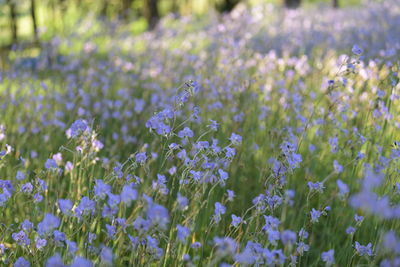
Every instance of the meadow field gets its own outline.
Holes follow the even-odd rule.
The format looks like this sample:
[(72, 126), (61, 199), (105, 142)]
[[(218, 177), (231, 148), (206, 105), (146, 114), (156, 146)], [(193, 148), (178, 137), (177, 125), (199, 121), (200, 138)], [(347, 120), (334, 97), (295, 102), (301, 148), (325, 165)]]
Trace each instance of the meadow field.
[(387, 0), (338, 9), (327, 7), (286, 10), (273, 4), (239, 5), (230, 13), (220, 16), (212, 12), (202, 16), (164, 17), (155, 29), (134, 35), (117, 23), (100, 21), (90, 17), (80, 20), (69, 35), (56, 35), (39, 49), (33, 51), (14, 48), (1, 58), (0, 71), (0, 266), (88, 267), (93, 266), (369, 266), (400, 267), (400, 0)]

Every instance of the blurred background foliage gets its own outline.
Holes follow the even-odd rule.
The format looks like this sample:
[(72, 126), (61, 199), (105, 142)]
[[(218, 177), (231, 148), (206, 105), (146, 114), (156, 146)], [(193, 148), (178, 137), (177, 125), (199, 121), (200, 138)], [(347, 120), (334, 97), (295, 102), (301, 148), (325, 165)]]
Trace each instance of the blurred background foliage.
[(218, 14), (228, 13), (239, 4), (250, 7), (264, 2), (291, 8), (318, 6), (332, 6), (337, 8), (360, 4), (361, 0), (0, 0), (0, 48), (3, 50), (12, 48), (12, 44), (24, 43), (30, 46), (36, 46), (58, 35), (68, 34), (74, 31), (79, 22), (89, 17), (98, 18), (103, 21), (117, 22), (120, 27), (124, 27), (133, 34), (137, 34), (154, 29), (161, 18), (171, 14), (176, 17), (190, 15), (200, 16), (210, 12)]

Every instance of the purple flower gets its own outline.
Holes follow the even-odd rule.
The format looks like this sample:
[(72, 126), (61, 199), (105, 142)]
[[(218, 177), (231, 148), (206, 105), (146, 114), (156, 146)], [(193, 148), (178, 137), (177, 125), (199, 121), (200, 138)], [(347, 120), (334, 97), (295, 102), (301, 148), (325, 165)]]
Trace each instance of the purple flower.
[(59, 253), (55, 253), (54, 255), (47, 259), (45, 266), (46, 267), (65, 267), (65, 265), (64, 265), (61, 257)]
[(76, 257), (75, 258), (71, 265), (69, 266), (72, 267), (93, 267), (93, 263), (89, 260), (82, 257), (78, 257), (80, 256)]
[(338, 179), (337, 181), (337, 185), (339, 189), (339, 196), (342, 197), (346, 196), (349, 192), (349, 188), (348, 188), (347, 184), (345, 184), (342, 180)]
[(354, 45), (353, 45), (352, 49), (352, 53), (359, 56), (360, 55), (363, 53), (363, 49), (361, 48), (356, 44)]
[(113, 260), (113, 256), (112, 249), (108, 247), (104, 246), (103, 247), (101, 250), (100, 255), (101, 262), (107, 265), (112, 265)]
[(47, 240), (46, 239), (42, 239), (38, 237), (35, 240), (35, 245), (38, 250), (42, 250), (47, 244)]
[(330, 265), (334, 264), (334, 249), (332, 249), (326, 252), (322, 252), (321, 257), (322, 261), (326, 263), (326, 265), (330, 266)]
[(354, 234), (356, 230), (357, 229), (351, 226), (349, 226), (346, 230), (346, 234)]
[(147, 211), (147, 216), (150, 220), (152, 224), (153, 225), (157, 225), (162, 229), (166, 229), (166, 227), (169, 222), (169, 217), (168, 210), (163, 206), (158, 204), (154, 204), (150, 206)]
[(68, 199), (59, 199), (58, 201), (58, 205), (61, 211), (64, 215), (71, 215), (71, 212), (73, 205), (72, 201)]
[(193, 132), (190, 128), (186, 127), (183, 130), (179, 131), (178, 136), (180, 138), (186, 138), (184, 137), (192, 138), (193, 136)]
[(308, 245), (303, 242), (299, 242), (296, 250), (301, 256), (305, 253), (303, 252), (309, 251), (309, 245)]
[(323, 182), (318, 182), (314, 183), (312, 182), (308, 182), (308, 186), (311, 192), (312, 191), (316, 191), (322, 193), (323, 193), (323, 189), (325, 188)]
[(29, 182), (27, 183), (26, 183), (21, 186), (21, 190), (19, 190), (23, 193), (29, 194), (32, 193), (33, 189), (33, 185)]
[(77, 137), (79, 135), (85, 131), (89, 128), (87, 123), (85, 120), (79, 119), (75, 121), (67, 131), (67, 135), (73, 138)]
[(17, 171), (16, 178), (16, 179), (20, 181), (25, 179), (26, 178), (26, 174), (25, 173), (21, 171)]
[(238, 225), (242, 222), (242, 218), (238, 216), (237, 216), (234, 214), (232, 214), (231, 217), (232, 217), (232, 221), (231, 225), (234, 227), (238, 227)]
[(101, 180), (97, 179), (94, 188), (94, 193), (96, 197), (96, 198), (100, 199), (104, 199), (110, 192), (111, 194), (111, 186), (107, 184), (104, 183), (103, 180)]
[(140, 164), (145, 162), (147, 158), (146, 153), (147, 152), (139, 152), (141, 153), (137, 153), (135, 156), (135, 158), (136, 162)]
[(210, 118), (210, 121), (209, 128), (214, 131), (217, 131), (218, 129), (218, 124), (215, 120), (211, 120)]
[(54, 229), (59, 227), (60, 223), (60, 219), (57, 217), (49, 213), (47, 213), (42, 221), (38, 225), (38, 231), (39, 235), (46, 235), (52, 233)]
[(361, 224), (363, 222), (364, 218), (363, 216), (356, 214), (355, 214), (354, 218), (357, 224)]
[(228, 197), (228, 201), (233, 201), (233, 200), (235, 196), (235, 192), (232, 190), (227, 190)]
[(200, 248), (202, 245), (200, 242), (195, 242), (191, 244), (191, 248), (196, 249)]
[(24, 246), (28, 246), (30, 244), (30, 240), (29, 238), (23, 230), (19, 231), (21, 232), (13, 233), (12, 236), (13, 240), (17, 242), (18, 245)]
[(228, 139), (233, 143), (231, 144), (238, 145), (242, 142), (242, 137), (240, 135), (233, 133), (232, 133), (230, 138)]
[(281, 233), (281, 240), (284, 245), (288, 244), (292, 244), (296, 243), (297, 237), (296, 233), (292, 231), (288, 230), (286, 230)]
[(34, 196), (34, 202), (37, 203), (41, 202), (43, 200), (43, 196), (39, 193), (36, 193)]
[(315, 210), (314, 207), (310, 213), (311, 215), (311, 222), (313, 223), (318, 222), (320, 215), (321, 217), (321, 212), (317, 210)]
[(373, 256), (372, 247), (372, 243), (368, 243), (368, 245), (366, 246), (360, 245), (360, 243), (356, 241), (354, 247), (359, 255), (362, 256), (366, 255), (371, 256)]
[(181, 210), (185, 210), (188, 206), (188, 198), (187, 198), (183, 196), (178, 192), (177, 197), (177, 199), (178, 205)]
[(226, 181), (229, 177), (228, 173), (222, 169), (218, 169), (218, 172), (222, 182)]
[(109, 238), (113, 239), (114, 236), (116, 232), (116, 227), (112, 225), (106, 224), (107, 234)]
[(121, 201), (125, 203), (129, 206), (130, 206), (132, 201), (136, 200), (138, 195), (137, 190), (131, 187), (133, 186), (130, 185), (124, 185), (123, 189), (122, 190), (120, 195)]
[(66, 239), (66, 237), (64, 233), (60, 231), (56, 230), (54, 230), (53, 234), (54, 240), (57, 245), (57, 246), (61, 246), (62, 244)]
[(30, 265), (29, 260), (28, 262), (25, 258), (21, 257), (20, 257), (15, 261), (14, 266), (15, 267), (30, 267)]
[(138, 217), (134, 222), (133, 224), (134, 228), (135, 229), (140, 232), (146, 232), (150, 229), (151, 223), (149, 220), (146, 220), (141, 217)]
[(65, 240), (66, 243), (68, 247), (68, 251), (70, 255), (75, 255), (78, 250), (78, 248), (76, 242), (68, 240)]
[(29, 230), (33, 229), (33, 225), (34, 226), (32, 222), (31, 222), (27, 219), (25, 219), (21, 224), (22, 231), (23, 229), (26, 232), (31, 231)]
[(334, 160), (334, 164), (333, 162), (335, 172), (338, 173), (344, 172), (343, 171), (343, 166), (339, 164), (337, 160)]
[(179, 241), (183, 243), (186, 242), (187, 237), (190, 235), (190, 230), (186, 227), (183, 226), (179, 224), (176, 226), (177, 232), (177, 237)]
[(57, 169), (58, 167), (58, 166), (55, 160), (53, 159), (47, 159), (44, 166), (45, 166), (46, 169)]
[(96, 206), (96, 205), (95, 201), (91, 200), (87, 197), (83, 197), (80, 202), (78, 206), (75, 208), (74, 212), (76, 217), (81, 218), (82, 216), (86, 216), (90, 214), (94, 214)]
[(214, 215), (213, 217), (214, 221), (218, 223), (220, 220), (221, 222), (221, 215), (226, 213), (226, 207), (221, 204), (220, 202), (216, 202), (215, 204), (215, 208)]

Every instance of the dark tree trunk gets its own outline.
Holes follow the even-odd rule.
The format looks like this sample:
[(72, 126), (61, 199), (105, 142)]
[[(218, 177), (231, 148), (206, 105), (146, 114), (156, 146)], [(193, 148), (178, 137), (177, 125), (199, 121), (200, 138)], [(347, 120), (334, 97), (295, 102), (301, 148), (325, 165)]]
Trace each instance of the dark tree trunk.
[(10, 0), (7, 0), (7, 3), (9, 7), (10, 11), (10, 22), (12, 37), (12, 41), (13, 43), (17, 43), (18, 39), (18, 33), (17, 16), (16, 5), (14, 1)]
[(100, 15), (102, 18), (106, 18), (107, 17), (108, 5), (108, 0), (103, 0), (103, 2), (102, 7), (100, 11)]
[(148, 28), (149, 30), (153, 30), (156, 26), (160, 18), (158, 7), (158, 1), (156, 0), (145, 0), (144, 13), (145, 16), (148, 23)]
[(175, 14), (176, 14), (180, 13), (178, 12), (179, 8), (178, 5), (177, 0), (172, 0), (171, 12)]
[(334, 8), (339, 8), (339, 0), (333, 0), (333, 3), (332, 4)]
[(35, 42), (38, 42), (39, 38), (38, 37), (38, 30), (36, 14), (36, 4), (35, 0), (30, 0), (30, 5), (31, 3), (30, 10), (31, 18), (33, 26), (33, 30), (34, 38)]
[(285, 6), (288, 8), (298, 8), (300, 6), (301, 2), (301, 0), (285, 0), (284, 3), (285, 1)]
[(130, 11), (133, 1), (134, 0), (122, 0), (122, 7), (120, 12), (120, 16), (123, 20), (128, 21)]
[(235, 7), (241, 0), (224, 0), (222, 3), (216, 6), (217, 10), (221, 13), (229, 12), (233, 10)]

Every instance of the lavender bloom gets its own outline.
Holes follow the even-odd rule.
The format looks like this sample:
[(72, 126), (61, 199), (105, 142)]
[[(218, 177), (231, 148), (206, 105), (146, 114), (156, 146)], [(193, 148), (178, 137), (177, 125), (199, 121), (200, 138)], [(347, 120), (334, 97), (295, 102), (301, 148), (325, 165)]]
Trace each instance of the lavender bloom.
[(61, 246), (63, 245), (62, 242), (64, 242), (66, 239), (66, 237), (64, 233), (60, 231), (56, 230), (53, 233), (54, 240), (57, 246)]
[(114, 236), (116, 232), (116, 227), (112, 225), (106, 224), (107, 234), (109, 238), (113, 239)]
[(234, 227), (238, 227), (238, 225), (242, 222), (242, 218), (238, 216), (237, 216), (234, 214), (232, 214), (231, 217), (232, 217), (232, 221), (231, 225)]
[(38, 237), (35, 240), (35, 245), (38, 250), (42, 250), (47, 244), (47, 240), (46, 239), (42, 239)]
[(45, 266), (46, 267), (65, 267), (65, 265), (64, 265), (61, 257), (59, 253), (55, 253), (54, 255), (47, 259)]
[(300, 239), (303, 240), (303, 239), (307, 239), (309, 235), (309, 233), (302, 228), (299, 232), (299, 234), (298, 234)]
[(343, 171), (343, 166), (339, 164), (337, 160), (334, 160), (334, 164), (333, 162), (335, 172), (338, 173), (344, 172)]
[(21, 224), (22, 231), (23, 229), (26, 233), (27, 232), (33, 229), (33, 225), (34, 226), (32, 222), (31, 222), (27, 219), (25, 219)]
[(286, 230), (281, 233), (281, 240), (284, 245), (291, 244), (297, 243), (296, 242), (297, 236), (295, 232), (288, 230)]
[(177, 201), (179, 208), (179, 209), (184, 210), (188, 207), (188, 198), (187, 198), (183, 196), (178, 192), (177, 197)]
[(139, 152), (141, 153), (137, 153), (135, 157), (136, 162), (140, 164), (144, 163), (146, 160), (147, 159), (146, 152)]
[(76, 242), (68, 240), (65, 240), (65, 244), (66, 243), (68, 247), (68, 251), (70, 255), (75, 255), (78, 250), (78, 248)]
[(169, 215), (168, 210), (163, 206), (158, 204), (154, 204), (150, 206), (147, 211), (147, 216), (153, 225), (157, 225), (158, 226), (162, 229), (166, 229), (167, 225), (169, 222)]
[(221, 204), (220, 202), (216, 202), (215, 205), (215, 209), (214, 213), (213, 220), (217, 223), (221, 221), (221, 215), (225, 214), (226, 212), (226, 207)]
[(31, 266), (29, 262), (30, 261), (28, 261), (24, 258), (23, 257), (20, 257), (15, 261), (14, 266), (15, 267), (29, 267)]
[(186, 127), (178, 133), (178, 137), (183, 139), (184, 138), (186, 137), (191, 138), (193, 137), (193, 132), (190, 128)]
[(214, 243), (217, 248), (217, 253), (223, 255), (227, 253), (232, 255), (235, 253), (237, 246), (235, 240), (229, 237), (214, 237)]
[(232, 133), (230, 138), (228, 139), (230, 140), (232, 144), (237, 145), (241, 144), (242, 140), (242, 137), (240, 135), (233, 133)]
[(44, 166), (45, 166), (46, 169), (57, 169), (58, 167), (58, 166), (55, 160), (53, 159), (47, 159)]
[(218, 130), (218, 126), (219, 126), (217, 122), (214, 120), (210, 120), (209, 128), (214, 131), (217, 131)]
[(351, 226), (350, 226), (346, 229), (346, 233), (352, 235), (350, 234), (354, 234), (356, 230), (357, 229)]
[(20, 181), (25, 179), (26, 178), (26, 174), (25, 173), (21, 171), (17, 171), (16, 178), (16, 179)]
[(187, 238), (190, 234), (190, 230), (186, 227), (183, 226), (179, 224), (176, 226), (177, 232), (177, 237), (180, 242), (185, 243)]
[(96, 198), (100, 199), (104, 199), (110, 192), (111, 194), (111, 186), (107, 184), (106, 184), (101, 180), (97, 179), (99, 180), (96, 180), (96, 183), (94, 187), (94, 193), (96, 197)]
[(80, 202), (78, 206), (75, 208), (74, 212), (76, 217), (81, 218), (82, 216), (86, 216), (90, 214), (94, 214), (96, 206), (96, 203), (92, 200), (91, 200), (87, 197), (83, 197)]
[(354, 218), (356, 222), (358, 225), (362, 223), (364, 219), (364, 217), (360, 215), (355, 214)]
[(71, 212), (73, 205), (72, 201), (68, 199), (59, 199), (58, 201), (58, 205), (60, 209), (63, 214), (68, 216), (71, 215)]
[(366, 255), (371, 256), (373, 256), (372, 247), (372, 243), (368, 243), (368, 245), (366, 246), (360, 245), (360, 243), (356, 241), (354, 247), (359, 255), (362, 256)]
[(337, 185), (339, 189), (339, 196), (342, 197), (346, 196), (349, 192), (349, 188), (348, 188), (347, 184), (345, 184), (342, 180), (338, 179), (337, 181)]
[(75, 257), (73, 262), (72, 263), (70, 267), (92, 267), (94, 266), (92, 262), (89, 260), (82, 257)]
[(321, 212), (317, 210), (315, 210), (314, 207), (310, 213), (311, 215), (311, 222), (313, 223), (318, 222), (320, 215), (321, 217)]
[(19, 190), (23, 193), (29, 194), (32, 193), (33, 189), (33, 185), (29, 182), (25, 184), (24, 183), (21, 187), (21, 190)]
[(146, 232), (150, 229), (151, 223), (149, 220), (146, 220), (141, 217), (138, 217), (134, 222), (133, 224), (134, 228), (135, 229), (140, 232)]
[(334, 249), (332, 249), (330, 250), (322, 253), (321, 256), (322, 261), (326, 263), (326, 265), (330, 266), (334, 264)]
[(112, 249), (108, 247), (104, 246), (102, 247), (100, 254), (100, 258), (102, 263), (108, 265), (112, 265), (113, 261), (113, 256)]
[(296, 250), (302, 257), (304, 253), (305, 252), (309, 251), (309, 245), (308, 245), (303, 242), (299, 242)]
[(52, 233), (54, 229), (59, 227), (60, 223), (60, 219), (57, 217), (49, 213), (47, 213), (42, 221), (38, 225), (38, 231), (39, 235), (46, 235)]
[(191, 248), (197, 249), (201, 247), (203, 245), (199, 242), (195, 242), (191, 244)]
[(121, 201), (125, 203), (129, 206), (130, 206), (132, 201), (136, 200), (138, 195), (137, 190), (131, 187), (133, 186), (130, 185), (124, 185), (123, 189), (122, 190), (120, 195)]
[(13, 240), (17, 242), (18, 245), (24, 246), (28, 246), (30, 244), (30, 240), (29, 238), (23, 230), (21, 230), (21, 231), (17, 233), (13, 233), (12, 236)]
[(354, 45), (353, 45), (352, 49), (352, 53), (358, 56), (362, 54), (363, 53), (363, 49), (361, 48), (356, 44)]
[(87, 123), (85, 120), (79, 119), (75, 121), (67, 131), (67, 136), (74, 138), (78, 136), (82, 133), (86, 131), (89, 128)]
[(233, 200), (235, 196), (235, 192), (232, 190), (227, 190), (228, 197), (228, 201), (233, 201)]
[(323, 182), (318, 182), (314, 183), (312, 182), (308, 182), (308, 186), (311, 191), (316, 191), (322, 193), (323, 193), (323, 189), (325, 188)]

